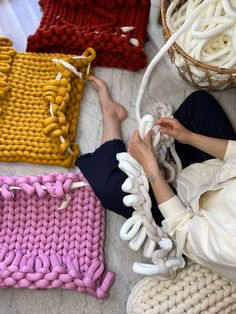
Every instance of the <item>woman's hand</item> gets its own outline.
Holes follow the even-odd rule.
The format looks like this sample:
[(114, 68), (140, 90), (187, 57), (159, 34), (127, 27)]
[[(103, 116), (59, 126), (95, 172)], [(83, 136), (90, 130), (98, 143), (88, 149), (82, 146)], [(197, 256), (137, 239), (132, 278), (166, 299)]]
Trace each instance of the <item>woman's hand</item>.
[(158, 164), (153, 148), (152, 143), (152, 139), (153, 131), (150, 131), (143, 140), (140, 138), (138, 129), (133, 134), (128, 146), (128, 150), (131, 155), (142, 165), (152, 187), (157, 203), (160, 204), (165, 202), (172, 198), (175, 195), (167, 182), (162, 175), (159, 176), (160, 172)]
[(152, 141), (152, 139), (153, 131), (151, 131), (145, 136), (144, 140), (141, 139), (139, 134), (139, 130), (136, 130), (133, 134), (129, 142), (128, 147), (128, 151), (132, 157), (136, 159), (142, 166), (144, 170), (147, 175), (158, 174), (159, 172), (159, 168), (153, 148)]
[(166, 134), (172, 136), (178, 141), (184, 144), (189, 144), (191, 140), (190, 140), (193, 133), (182, 125), (177, 119), (173, 118), (161, 118), (157, 120), (155, 124), (161, 126), (160, 131), (161, 134)]

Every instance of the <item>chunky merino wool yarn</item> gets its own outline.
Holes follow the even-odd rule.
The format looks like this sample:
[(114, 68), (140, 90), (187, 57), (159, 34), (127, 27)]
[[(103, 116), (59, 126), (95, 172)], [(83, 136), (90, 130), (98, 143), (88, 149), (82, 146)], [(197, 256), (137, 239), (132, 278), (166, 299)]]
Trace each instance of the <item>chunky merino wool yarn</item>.
[(114, 273), (105, 271), (103, 248), (105, 236), (105, 210), (84, 177), (81, 172), (63, 174), (55, 173), (48, 175), (43, 175), (23, 177), (0, 177), (0, 287), (10, 287), (35, 289), (56, 288), (72, 289), (82, 293), (86, 293), (97, 298), (102, 299), (106, 297), (109, 289), (114, 280)]
[(140, 281), (133, 289), (128, 299), (127, 306), (127, 314), (204, 314), (236, 314), (236, 285), (221, 277), (207, 268), (193, 262), (189, 262), (186, 268), (179, 271), (177, 276), (174, 280), (160, 281), (154, 277), (147, 277)]
[(96, 1), (66, 0), (39, 0), (43, 13), (40, 25), (35, 34), (28, 37), (27, 51), (36, 52), (55, 52), (75, 54), (80, 54), (88, 47), (92, 47), (97, 51), (97, 56), (94, 65), (123, 68), (129, 70), (137, 71), (145, 66), (147, 62), (146, 57), (143, 51), (146, 35), (146, 31), (150, 2), (149, 0), (135, 1), (122, 1), (116, 0), (110, 1), (100, 0)]
[(84, 85), (90, 71), (90, 63), (95, 59), (95, 51), (91, 48), (87, 48), (85, 52), (80, 56), (75, 56), (59, 54), (31, 53), (16, 52), (11, 46), (12, 43), (7, 38), (0, 38), (0, 128), (1, 132), (0, 139), (0, 160), (9, 162), (16, 161), (20, 161), (44, 164), (52, 164), (67, 167), (72, 167), (79, 153), (79, 148), (75, 143), (80, 101), (83, 95)]

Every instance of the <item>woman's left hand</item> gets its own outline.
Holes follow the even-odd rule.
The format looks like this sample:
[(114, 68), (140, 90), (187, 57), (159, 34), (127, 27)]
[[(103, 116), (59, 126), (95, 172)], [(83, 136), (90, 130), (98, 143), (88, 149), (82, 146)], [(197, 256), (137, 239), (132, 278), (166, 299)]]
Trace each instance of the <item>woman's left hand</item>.
[(136, 130), (133, 134), (129, 142), (128, 147), (128, 151), (132, 157), (136, 159), (142, 166), (144, 169), (146, 173), (153, 172), (154, 169), (157, 172), (159, 172), (159, 168), (154, 151), (152, 143), (152, 139), (153, 131), (151, 131), (145, 136), (144, 140), (141, 139), (139, 134), (139, 130)]

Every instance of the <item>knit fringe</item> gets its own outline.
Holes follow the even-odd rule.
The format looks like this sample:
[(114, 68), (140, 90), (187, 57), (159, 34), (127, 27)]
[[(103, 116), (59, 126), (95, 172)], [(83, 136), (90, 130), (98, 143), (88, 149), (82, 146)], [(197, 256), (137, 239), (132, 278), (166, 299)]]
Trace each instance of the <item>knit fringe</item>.
[(79, 261), (77, 257), (68, 255), (64, 258), (57, 254), (46, 255), (40, 254), (36, 256), (25, 254), (20, 250), (14, 251), (9, 251), (5, 246), (0, 249), (0, 286), (5, 287), (28, 288), (32, 289), (63, 288), (75, 290), (81, 293), (86, 293), (99, 299), (105, 299), (112, 284), (115, 278), (114, 273), (110, 271), (104, 272), (105, 265), (99, 261), (93, 261), (84, 273), (80, 270)]
[[(53, 173), (46, 175), (29, 176), (21, 177), (14, 176), (10, 177), (4, 176), (0, 176), (0, 195), (4, 200), (9, 201), (13, 201), (15, 198), (15, 193), (20, 191), (17, 189), (13, 190), (12, 187), (20, 188), (21, 192), (23, 192), (30, 197), (38, 196), (38, 198), (42, 199), (46, 199), (49, 195), (61, 200), (65, 199), (65, 195), (71, 191), (71, 187), (74, 182), (79, 182), (83, 181), (87, 182), (83, 175), (79, 172), (77, 173), (67, 173), (63, 174), (57, 173)], [(90, 184), (84, 187), (88, 192), (92, 191)]]
[[(65, 68), (61, 63), (57, 62), (55, 66), (55, 78), (58, 73), (62, 74), (59, 80), (54, 79), (47, 82), (43, 89), (43, 95), (44, 99), (52, 104), (52, 109), (53, 116), (51, 115), (43, 121), (44, 128), (43, 130), (45, 134), (54, 138), (63, 136), (64, 140), (60, 145), (60, 150), (63, 155), (72, 145), (69, 137), (70, 125), (70, 120), (68, 121), (67, 113), (67, 109), (70, 104), (70, 92), (77, 95), (77, 101), (81, 101), (83, 94), (83, 82), (86, 81), (91, 73), (87, 71), (89, 64), (95, 59), (96, 53), (92, 48), (89, 48), (81, 55), (87, 58), (83, 59), (74, 59), (70, 56), (59, 59), (64, 61), (78, 69), (82, 75), (81, 79), (78, 79), (74, 73)], [(65, 160), (65, 164), (70, 164), (74, 162), (79, 152), (74, 145), (75, 152)], [(71, 82), (75, 79), (79, 80), (79, 84), (74, 84), (74, 89), (72, 89)], [(75, 135), (71, 140), (74, 141), (75, 139)]]
[(7, 93), (10, 89), (10, 87), (8, 83), (8, 75), (11, 70), (12, 58), (15, 54), (15, 50), (12, 47), (12, 42), (8, 39), (4, 37), (0, 37), (0, 116), (3, 112), (3, 110), (1, 106), (1, 103), (5, 100)]

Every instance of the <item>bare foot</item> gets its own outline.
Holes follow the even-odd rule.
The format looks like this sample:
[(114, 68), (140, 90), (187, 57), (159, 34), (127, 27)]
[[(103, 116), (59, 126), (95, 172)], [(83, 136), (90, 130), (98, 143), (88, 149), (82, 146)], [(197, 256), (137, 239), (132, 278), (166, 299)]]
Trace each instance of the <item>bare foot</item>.
[(98, 79), (94, 76), (90, 76), (89, 79), (96, 91), (98, 92), (101, 109), (103, 115), (107, 115), (106, 114), (114, 116), (118, 118), (121, 123), (127, 116), (127, 112), (125, 108), (121, 105), (113, 100), (108, 90), (106, 83), (102, 80)]

